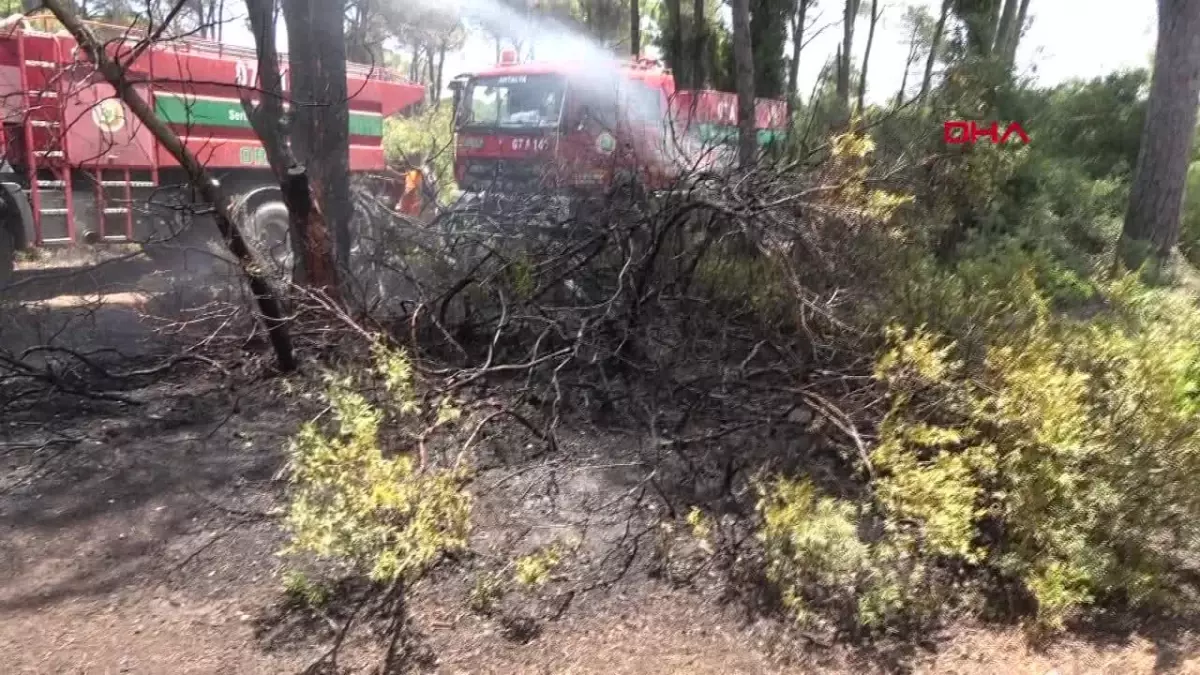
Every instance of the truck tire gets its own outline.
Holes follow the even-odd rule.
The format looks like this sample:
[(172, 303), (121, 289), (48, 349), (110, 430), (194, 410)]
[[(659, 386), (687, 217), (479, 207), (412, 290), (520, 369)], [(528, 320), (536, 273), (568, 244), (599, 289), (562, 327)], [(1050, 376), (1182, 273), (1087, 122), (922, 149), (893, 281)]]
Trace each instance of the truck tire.
[(16, 252), (25, 248), (31, 244), (33, 239), (33, 227), (32, 210), (19, 185), (9, 182), (2, 182), (0, 186), (0, 286), (6, 285), (10, 280), (15, 270)]
[(287, 207), (281, 200), (269, 198), (253, 206), (249, 217), (245, 220), (248, 242), (268, 269), (269, 274), (287, 281), (291, 281), (294, 258), (290, 240), (290, 219)]
[(16, 245), (15, 238), (8, 228), (0, 221), (0, 290), (10, 282), (15, 271), (16, 249)]

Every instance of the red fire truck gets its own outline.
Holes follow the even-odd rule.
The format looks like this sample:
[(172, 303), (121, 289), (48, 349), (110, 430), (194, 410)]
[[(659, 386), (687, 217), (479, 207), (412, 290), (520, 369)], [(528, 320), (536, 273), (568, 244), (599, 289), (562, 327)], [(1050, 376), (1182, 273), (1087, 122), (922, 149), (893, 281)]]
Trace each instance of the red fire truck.
[[(14, 16), (0, 23), (0, 118), (4, 123), (0, 142), (0, 281), (12, 271), (14, 249), (68, 244), (141, 241), (162, 222), (144, 204), (187, 196), (185, 172), (104, 82), (73, 39), (48, 16), (30, 17)], [(190, 38), (163, 42), (145, 50), (127, 70), (138, 90), (222, 184), (228, 194), (237, 195), (250, 217), (244, 226), (260, 234), (286, 232), (287, 213), (264, 151), (243, 110), (240, 93), (256, 86), (256, 50)], [(383, 119), (423, 99), (424, 89), (380, 68), (348, 63), (350, 171), (362, 173), (384, 171)], [(140, 36), (129, 28), (91, 24), (112, 53), (129, 55)], [(286, 56), (281, 58), (287, 90)]]
[[(521, 192), (547, 190), (596, 195), (627, 181), (648, 192), (668, 188), (685, 172), (715, 168), (732, 160), (731, 142), (737, 139), (737, 96), (727, 92), (677, 90), (671, 71), (652, 60), (566, 62), (517, 64), (514, 53), (506, 52), (496, 67), (461, 77), (455, 81), (456, 181), (467, 192)], [(788, 124), (785, 101), (758, 99), (755, 122), (761, 145), (781, 139)]]

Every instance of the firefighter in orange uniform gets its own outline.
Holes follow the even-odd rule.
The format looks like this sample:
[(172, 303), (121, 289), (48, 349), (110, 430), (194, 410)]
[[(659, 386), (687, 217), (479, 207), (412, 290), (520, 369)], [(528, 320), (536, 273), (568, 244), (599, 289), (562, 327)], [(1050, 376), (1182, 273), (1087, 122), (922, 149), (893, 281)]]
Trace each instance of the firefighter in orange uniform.
[(398, 207), (399, 212), (412, 217), (418, 217), (423, 210), (423, 189), (424, 175), (420, 168), (421, 164), (413, 158), (409, 158), (409, 169), (405, 174), (405, 188)]

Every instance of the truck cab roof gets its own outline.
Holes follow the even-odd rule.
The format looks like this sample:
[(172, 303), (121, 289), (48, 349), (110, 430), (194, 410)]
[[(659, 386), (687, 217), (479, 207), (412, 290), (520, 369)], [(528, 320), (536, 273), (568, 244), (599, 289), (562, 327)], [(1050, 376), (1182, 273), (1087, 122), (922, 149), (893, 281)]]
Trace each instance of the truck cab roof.
[(663, 87), (670, 91), (674, 89), (674, 80), (671, 72), (654, 61), (644, 60), (624, 60), (614, 59), (606, 63), (598, 63), (594, 60), (564, 60), (531, 62), (506, 65), (496, 65), (470, 74), (475, 77), (495, 77), (507, 75), (533, 75), (560, 74), (569, 76), (576, 75), (593, 75), (606, 69), (610, 68), (624, 78), (640, 81), (655, 87)]

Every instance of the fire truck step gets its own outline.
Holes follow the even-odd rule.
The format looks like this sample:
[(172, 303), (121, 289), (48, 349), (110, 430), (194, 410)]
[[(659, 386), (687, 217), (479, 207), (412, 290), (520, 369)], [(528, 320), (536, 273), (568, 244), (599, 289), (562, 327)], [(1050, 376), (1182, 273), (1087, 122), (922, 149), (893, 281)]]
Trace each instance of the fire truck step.
[(50, 128), (61, 126), (58, 121), (48, 120), (31, 120), (30, 123), (33, 127)]
[(34, 90), (29, 92), (29, 94), (35, 96), (39, 97), (52, 98), (56, 98), (59, 96), (58, 92), (49, 90)]
[(129, 213), (129, 207), (111, 207), (103, 209), (104, 214), (124, 214)]
[(158, 187), (156, 183), (152, 181), (100, 181), (100, 185), (103, 187), (123, 187), (127, 185), (132, 188)]
[(49, 61), (33, 60), (26, 60), (25, 64), (33, 67), (48, 68), (56, 68), (59, 66), (54, 62)]
[(43, 215), (67, 215), (69, 212), (69, 210), (65, 208), (42, 208), (39, 212)]
[(63, 151), (59, 150), (39, 150), (34, 152), (39, 157), (61, 158), (65, 156)]
[(40, 180), (36, 183), (38, 188), (47, 189), (60, 189), (65, 187), (67, 181), (57, 180)]

